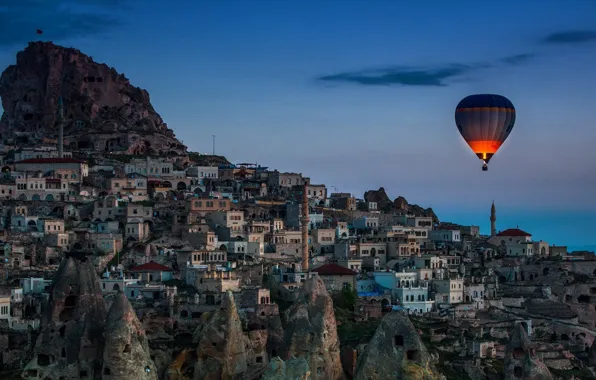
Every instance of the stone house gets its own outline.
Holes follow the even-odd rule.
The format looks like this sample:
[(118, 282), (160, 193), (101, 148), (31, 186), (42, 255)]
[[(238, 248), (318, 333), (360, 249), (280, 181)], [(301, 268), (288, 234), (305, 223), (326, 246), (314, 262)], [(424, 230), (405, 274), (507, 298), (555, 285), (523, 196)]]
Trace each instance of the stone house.
[(340, 292), (346, 289), (356, 289), (356, 272), (352, 270), (336, 264), (326, 264), (312, 270), (312, 272), (318, 273), (326, 287), (328, 292), (332, 293), (335, 292)]

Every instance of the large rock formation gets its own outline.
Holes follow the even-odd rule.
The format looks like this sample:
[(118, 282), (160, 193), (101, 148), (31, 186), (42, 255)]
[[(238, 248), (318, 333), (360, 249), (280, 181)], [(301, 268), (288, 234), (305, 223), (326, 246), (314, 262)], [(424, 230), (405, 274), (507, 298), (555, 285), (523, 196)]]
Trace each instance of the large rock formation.
[(544, 363), (541, 362), (537, 356), (535, 348), (528, 336), (523, 324), (520, 323), (516, 325), (505, 350), (504, 368), (505, 380), (519, 379), (532, 380), (550, 380), (553, 378), (549, 370)]
[(596, 339), (592, 344), (589, 350), (588, 355), (588, 365), (591, 366), (595, 366), (596, 368)]
[(51, 379), (89, 379), (96, 378), (96, 370), (101, 367), (101, 356), (104, 343), (103, 333), (106, 316), (105, 305), (98, 279), (93, 266), (90, 261), (82, 262), (70, 258), (62, 261), (55, 278), (42, 322), (42, 329), (36, 343), (34, 358), (24, 368), (23, 377), (27, 379), (42, 379), (47, 377)]
[(291, 357), (303, 358), (307, 361), (313, 380), (333, 380), (345, 378), (340, 359), (340, 350), (332, 299), (328, 293), (322, 280), (317, 276), (313, 276), (304, 283), (297, 300), (286, 312), (287, 325), (285, 330), (284, 347), (281, 357), (288, 361)]
[(396, 212), (402, 214), (409, 214), (419, 216), (425, 216), (432, 217), (434, 222), (438, 224), (439, 220), (432, 208), (426, 208), (413, 204), (409, 204), (405, 198), (401, 196), (397, 197), (394, 201), (391, 201), (384, 188), (381, 187), (377, 190), (370, 190), (365, 192), (364, 199), (368, 202), (376, 202), (379, 210), (382, 210), (388, 212)]
[(405, 312), (399, 311), (387, 314), (382, 320), (373, 337), (366, 347), (363, 353), (358, 357), (354, 380), (379, 380), (386, 379), (425, 380), (443, 379), (442, 375), (435, 369), (428, 352), (421, 340), (415, 328)]
[(305, 359), (292, 358), (286, 362), (277, 357), (271, 360), (267, 369), (261, 378), (261, 380), (307, 380), (311, 379), (308, 364)]
[(45, 139), (57, 136), (58, 131), (56, 127), (58, 99), (62, 96), (64, 107), (65, 127), (65, 149), (91, 150), (129, 154), (178, 154), (186, 151), (186, 147), (176, 139), (173, 131), (168, 128), (151, 104), (148, 92), (132, 85), (126, 77), (107, 65), (94, 62), (92, 58), (75, 49), (58, 46), (50, 42), (30, 42), (26, 49), (17, 54), (17, 63), (6, 68), (0, 79), (0, 94), (4, 111), (0, 123), (0, 132), (4, 141), (23, 146), (37, 144)]
[(102, 372), (103, 376), (112, 380), (158, 380), (156, 368), (150, 356), (147, 338), (139, 320), (124, 293), (118, 292), (108, 313), (105, 334), (105, 345), (103, 353), (103, 365)]
[(195, 332), (194, 337), (197, 342), (197, 361), (194, 374), (194, 380), (213, 380), (239, 378), (244, 377), (249, 370), (250, 358), (250, 343), (242, 329), (242, 325), (232, 293), (228, 292), (223, 306), (220, 310), (210, 313), (203, 314), (201, 324)]

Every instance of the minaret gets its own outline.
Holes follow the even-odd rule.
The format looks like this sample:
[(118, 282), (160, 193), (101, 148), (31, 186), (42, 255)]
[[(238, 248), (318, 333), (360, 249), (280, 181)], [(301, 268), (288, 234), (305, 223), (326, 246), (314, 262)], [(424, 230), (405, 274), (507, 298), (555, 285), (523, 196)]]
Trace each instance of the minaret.
[(494, 202), (494, 200), (491, 207), (491, 214), (490, 218), (491, 224), (491, 236), (495, 236), (497, 232), (496, 231), (496, 210)]
[(303, 186), (302, 195), (302, 213), (301, 222), (302, 244), (302, 268), (303, 272), (308, 272), (309, 268), (309, 250), (308, 237), (309, 215), (309, 211), (307, 191), (307, 186), (306, 181)]
[(59, 97), (58, 102), (58, 113), (57, 117), (58, 127), (58, 156), (59, 158), (63, 158), (63, 143), (64, 138), (63, 134), (64, 124), (64, 117), (63, 104), (62, 97)]

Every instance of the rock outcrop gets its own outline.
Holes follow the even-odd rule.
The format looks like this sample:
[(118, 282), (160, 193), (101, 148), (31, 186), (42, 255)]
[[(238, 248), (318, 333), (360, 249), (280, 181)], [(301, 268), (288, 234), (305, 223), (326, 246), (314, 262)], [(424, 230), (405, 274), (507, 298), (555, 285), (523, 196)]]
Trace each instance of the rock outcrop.
[(108, 313), (105, 331), (105, 344), (103, 354), (103, 360), (102, 375), (112, 380), (154, 380), (158, 379), (156, 368), (150, 356), (147, 338), (139, 320), (124, 293), (118, 291)]
[(175, 136), (152, 106), (147, 91), (131, 85), (126, 77), (107, 65), (94, 62), (92, 58), (75, 49), (62, 47), (49, 42), (31, 42), (25, 49), (17, 54), (17, 63), (6, 68), (0, 79), (0, 94), (4, 111), (0, 123), (0, 132), (4, 141), (21, 146), (34, 145), (57, 136), (59, 130), (55, 127), (59, 97), (63, 99), (65, 123), (64, 128), (64, 149), (109, 152), (125, 154), (152, 154), (177, 155), (186, 152), (186, 148)]
[(589, 350), (588, 355), (588, 364), (591, 366), (595, 366), (596, 368), (596, 339), (592, 344)]
[(421, 340), (415, 328), (405, 312), (397, 311), (388, 314), (383, 318), (373, 337), (357, 360), (354, 380), (379, 380), (386, 379), (427, 380), (442, 379), (443, 377), (435, 368), (430, 355)]
[(312, 380), (333, 380), (345, 378), (340, 359), (340, 349), (332, 300), (319, 276), (314, 276), (306, 280), (295, 303), (286, 311), (286, 318), (287, 324), (284, 337), (284, 345), (281, 357), (287, 361), (292, 357), (305, 359), (309, 366)]
[(194, 380), (212, 380), (242, 378), (248, 373), (251, 355), (249, 341), (242, 329), (242, 325), (232, 292), (228, 292), (222, 308), (212, 313), (206, 313), (201, 316), (202, 322), (195, 332), (194, 336), (197, 343), (197, 361), (194, 373)]
[(106, 317), (105, 304), (95, 269), (89, 260), (84, 262), (69, 258), (62, 261), (57, 273), (50, 293), (49, 302), (46, 306), (40, 335), (37, 340), (34, 352), (36, 356), (24, 367), (23, 378), (28, 379), (58, 378), (73, 379), (96, 378), (96, 370), (101, 367), (101, 356), (104, 344), (103, 334)]
[(271, 360), (267, 369), (262, 376), (260, 380), (311, 380), (308, 364), (305, 359), (292, 358), (286, 362), (277, 357)]
[(419, 216), (423, 216), (432, 217), (434, 222), (438, 224), (439, 220), (432, 208), (426, 208), (413, 204), (409, 204), (405, 198), (401, 196), (397, 197), (394, 201), (391, 201), (384, 188), (382, 186), (377, 190), (370, 190), (365, 192), (364, 197), (365, 201), (370, 202), (376, 202), (378, 209), (387, 212), (396, 212), (402, 214), (409, 214)]
[(535, 348), (528, 336), (523, 324), (520, 323), (516, 325), (508, 343), (505, 351), (504, 368), (505, 380), (521, 379), (530, 380), (550, 380), (553, 378), (549, 370), (545, 364), (540, 361), (536, 354)]

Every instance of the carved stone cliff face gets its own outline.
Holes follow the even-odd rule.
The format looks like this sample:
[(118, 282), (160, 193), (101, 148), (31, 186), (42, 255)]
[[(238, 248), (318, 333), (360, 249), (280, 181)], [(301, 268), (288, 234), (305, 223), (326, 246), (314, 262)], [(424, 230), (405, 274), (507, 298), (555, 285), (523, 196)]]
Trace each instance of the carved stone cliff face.
[(553, 378), (549, 370), (544, 363), (542, 363), (536, 355), (535, 348), (527, 334), (522, 323), (516, 325), (505, 350), (504, 369), (505, 380), (521, 379), (530, 380), (550, 380)]
[(149, 348), (146, 335), (130, 303), (123, 292), (118, 292), (108, 314), (105, 332), (105, 345), (103, 355), (103, 363), (102, 374), (103, 378), (113, 380), (127, 380), (131, 379), (140, 380), (158, 380), (157, 372), (153, 361), (150, 357)]
[(151, 105), (148, 92), (132, 85), (126, 77), (107, 65), (97, 63), (76, 49), (60, 47), (49, 42), (31, 42), (26, 49), (17, 54), (17, 63), (6, 68), (0, 79), (0, 94), (4, 111), (1, 121), (0, 132), (4, 140), (23, 146), (39, 143), (43, 138), (56, 138), (58, 131), (56, 126), (58, 99), (63, 97), (65, 124), (65, 149), (91, 150), (132, 154), (153, 153), (170, 154), (186, 152), (186, 147), (180, 143)]
[(336, 380), (345, 378), (341, 364), (339, 343), (333, 307), (333, 302), (322, 281), (318, 276), (314, 276), (305, 282), (296, 302), (286, 311), (287, 326), (285, 330), (284, 347), (281, 358), (288, 360), (292, 357), (303, 358), (307, 361), (310, 371), (310, 375), (313, 380)]
[(379, 380), (389, 378), (395, 379), (424, 380), (442, 379), (440, 373), (435, 369), (428, 352), (421, 340), (415, 328), (405, 312), (390, 312), (384, 317), (371, 340), (366, 347), (363, 353), (358, 357), (354, 380)]
[(34, 359), (24, 369), (23, 376), (27, 379), (57, 378), (74, 379), (92, 379), (101, 361), (101, 353), (104, 345), (103, 332), (106, 316), (105, 305), (97, 275), (90, 261), (82, 262), (70, 258), (62, 261), (51, 290), (49, 303), (46, 307), (41, 333), (36, 342)]
[(368, 202), (376, 202), (378, 209), (388, 212), (397, 212), (401, 214), (410, 214), (420, 216), (432, 217), (434, 222), (438, 224), (439, 220), (432, 208), (424, 208), (418, 205), (413, 204), (409, 204), (405, 198), (401, 196), (397, 197), (394, 201), (391, 201), (384, 188), (382, 187), (377, 190), (370, 190), (365, 192), (364, 199)]
[(308, 363), (303, 359), (292, 358), (286, 362), (285, 362), (278, 357), (276, 357), (271, 360), (267, 369), (262, 375), (261, 380), (311, 380), (310, 371), (308, 367)]
[(249, 370), (251, 356), (250, 343), (243, 331), (241, 322), (232, 293), (228, 292), (224, 303), (225, 307), (212, 313), (203, 314), (203, 323), (194, 334), (197, 345), (197, 362), (195, 366), (194, 380), (214, 380), (238, 378), (244, 377)]

